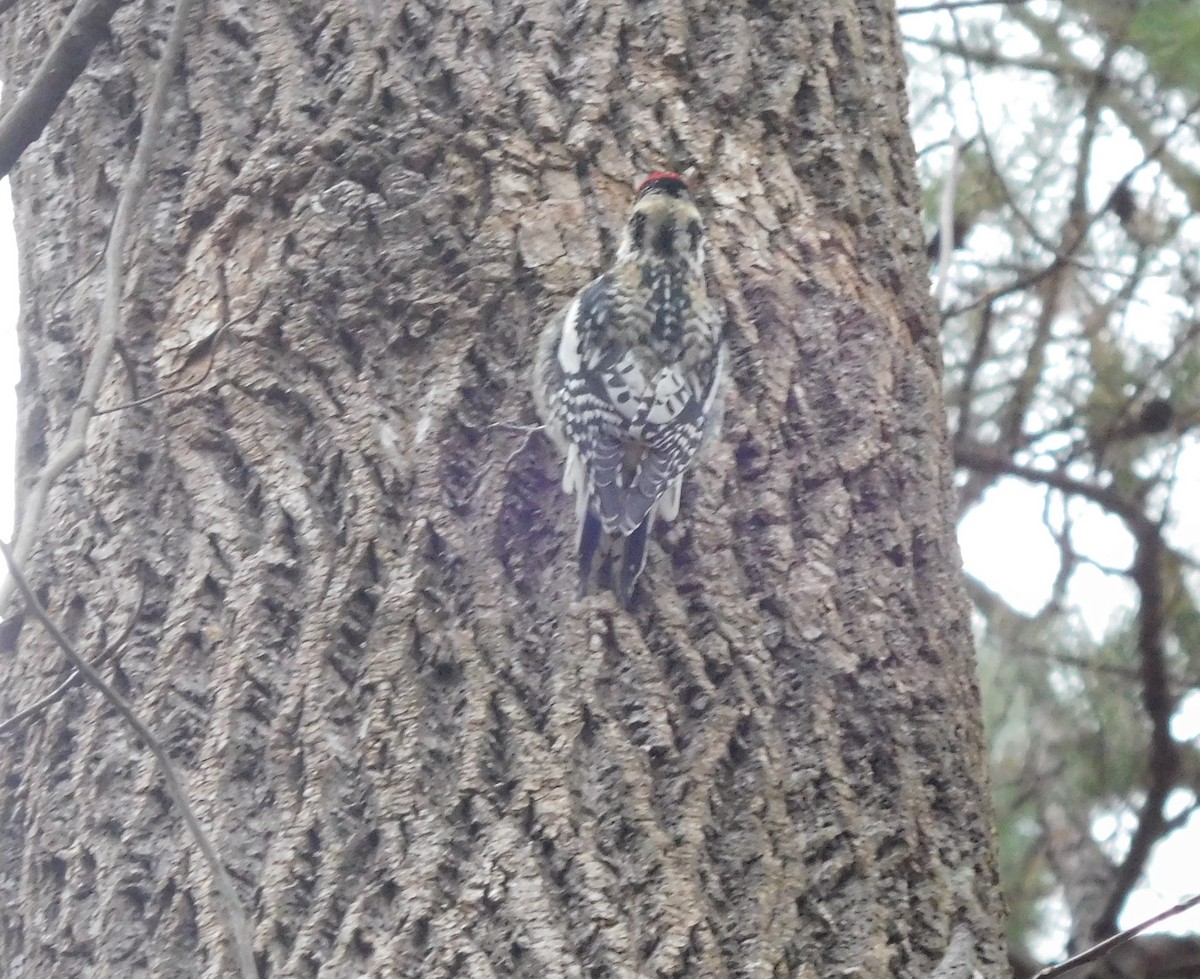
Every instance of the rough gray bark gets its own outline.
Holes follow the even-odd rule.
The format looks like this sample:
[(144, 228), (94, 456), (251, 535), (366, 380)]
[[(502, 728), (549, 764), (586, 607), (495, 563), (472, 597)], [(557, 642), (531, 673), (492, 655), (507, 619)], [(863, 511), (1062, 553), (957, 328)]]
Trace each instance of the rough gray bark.
[[(264, 976), (929, 976), (955, 939), (989, 978), (1005, 971), (967, 608), (960, 585), (939, 379), (892, 11), (844, 3), (500, 3), (208, 2), (197, 15), (132, 270), (123, 348), (101, 408), (198, 381), (196, 387), (98, 418), (88, 456), (58, 489), (31, 573), (70, 635), (93, 656), (130, 628), (108, 671), (174, 753), (253, 915)], [(632, 615), (605, 594), (574, 601), (572, 517), (548, 443), (503, 426), (532, 420), (526, 378), (540, 324), (607, 260), (638, 172), (697, 166), (735, 353), (725, 436), (687, 488), (680, 521), (658, 538)], [(148, 760), (91, 692), (80, 688), (0, 742), (0, 959), (8, 976), (225, 976), (230, 956), (212, 891)], [(99, 300), (93, 277), (68, 288), (96, 259), (129, 154), (168, 11), (149, 4), (118, 13), (112, 39), (14, 175), (24, 285), (21, 480), (31, 479), (71, 409)], [(64, 677), (63, 662), (29, 621), (0, 656), (0, 717), (35, 701)], [(4, 22), (3, 78), (18, 91), (63, 10), (23, 2)]]

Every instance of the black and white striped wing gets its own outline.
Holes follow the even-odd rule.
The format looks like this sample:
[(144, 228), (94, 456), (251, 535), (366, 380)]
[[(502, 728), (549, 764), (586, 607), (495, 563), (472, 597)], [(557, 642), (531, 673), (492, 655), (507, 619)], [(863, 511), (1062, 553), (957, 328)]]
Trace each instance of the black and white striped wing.
[(667, 497), (660, 508), (671, 518), (678, 510), (679, 478), (698, 450), (719, 380), (719, 358), (700, 376), (688, 375), (678, 363), (651, 369), (624, 340), (628, 334), (620, 320), (622, 308), (611, 278), (602, 275), (578, 295), (566, 312), (557, 358), (564, 375), (564, 414), (568, 434), (577, 451), (563, 483), (577, 489), (586, 484), (588, 501), (607, 530), (626, 535), (641, 525), (660, 498)]

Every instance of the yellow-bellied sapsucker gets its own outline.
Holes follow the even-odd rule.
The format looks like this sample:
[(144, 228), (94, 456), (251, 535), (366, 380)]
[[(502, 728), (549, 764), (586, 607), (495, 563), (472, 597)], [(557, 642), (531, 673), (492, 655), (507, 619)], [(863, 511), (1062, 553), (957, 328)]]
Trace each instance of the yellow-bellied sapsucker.
[(581, 594), (587, 593), (597, 552), (604, 535), (624, 547), (614, 570), (617, 597), (626, 607), (645, 562), (648, 537), (657, 515), (671, 521), (678, 513), (683, 475), (719, 428), (722, 411), (721, 387), (725, 356), (722, 316), (707, 294), (704, 264), (705, 232), (686, 180), (676, 173), (655, 172), (640, 184), (614, 265), (580, 291), (543, 331), (534, 372), (535, 399), (549, 436), (565, 455), (563, 490), (576, 493)]

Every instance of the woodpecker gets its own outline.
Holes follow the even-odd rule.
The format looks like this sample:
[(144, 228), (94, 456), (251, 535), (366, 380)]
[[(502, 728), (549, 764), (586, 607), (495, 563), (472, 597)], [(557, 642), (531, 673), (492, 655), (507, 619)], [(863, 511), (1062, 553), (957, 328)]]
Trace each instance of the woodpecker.
[(719, 429), (723, 406), (721, 389), (726, 355), (722, 315), (707, 293), (705, 268), (705, 230), (687, 181), (675, 172), (654, 172), (639, 185), (613, 266), (579, 291), (543, 330), (534, 371), (534, 396), (548, 435), (564, 455), (563, 490), (575, 494), (581, 595), (589, 590), (595, 558), (603, 541), (611, 543), (616, 596), (627, 608), (645, 563), (648, 538), (656, 517), (672, 521), (678, 514), (683, 476)]

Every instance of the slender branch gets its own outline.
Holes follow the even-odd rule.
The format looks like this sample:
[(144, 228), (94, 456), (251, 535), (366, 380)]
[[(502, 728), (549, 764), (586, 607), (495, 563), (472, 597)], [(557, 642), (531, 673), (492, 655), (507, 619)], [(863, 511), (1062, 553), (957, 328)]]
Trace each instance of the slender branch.
[(1044, 470), (1018, 464), (1006, 455), (970, 445), (959, 445), (954, 448), (955, 461), (958, 465), (978, 471), (1009, 475), (1031, 482), (1052, 487), (1069, 494), (1080, 496), (1098, 504), (1123, 519), (1136, 534), (1138, 530), (1153, 525), (1135, 503), (1127, 499), (1115, 490), (1071, 477), (1059, 470)]
[[(1064, 273), (1068, 265), (1064, 262), (1059, 264), (1054, 274), (1047, 275), (1038, 294), (1039, 308), (1032, 340), (1026, 354), (1026, 365), (1016, 379), (1006, 405), (1005, 416), (1001, 422), (1002, 433), (1001, 442), (1010, 452), (1019, 445), (1034, 396), (1043, 379), (1047, 349), (1064, 302), (1064, 292), (1069, 283)], [(1110, 45), (1105, 52), (1101, 68), (1094, 75), (1083, 108), (1084, 125), (1079, 140), (1077, 154), (1079, 162), (1075, 172), (1074, 189), (1054, 250), (1056, 256), (1075, 256), (1082, 248), (1091, 225), (1088, 215), (1085, 194), (1094, 139), (1102, 95), (1108, 83), (1107, 68), (1116, 49), (1116, 45)]]
[(975, 385), (980, 371), (991, 348), (991, 335), (994, 318), (994, 308), (992, 304), (985, 304), (981, 310), (972, 349), (964, 366), (957, 397), (958, 416), (956, 430), (954, 436), (956, 442), (970, 437), (974, 426), (974, 407)]
[(90, 276), (97, 270), (104, 260), (104, 255), (100, 252), (89, 266), (71, 279), (57, 292), (53, 300), (45, 307), (52, 311), (67, 294), (75, 289), (82, 281)]
[[(72, 668), (67, 677), (50, 692), (28, 707), (18, 712), (0, 723), (0, 735), (15, 728), (25, 720), (42, 712), (62, 698), (74, 686), (83, 678), (77, 669)], [(120, 652), (131, 635), (140, 618), (146, 594), (146, 584), (143, 576), (142, 586), (137, 604), (124, 630), (115, 642), (107, 646), (91, 665), (97, 669)]]
[(1037, 648), (1025, 645), (1015, 645), (1005, 652), (1013, 655), (1066, 665), (1092, 674), (1112, 676), (1128, 681), (1139, 679), (1140, 673), (1138, 669), (1112, 664), (1094, 662), (1088, 657)]
[[(158, 138), (166, 103), (167, 91), (180, 55), (193, 0), (178, 0), (168, 37), (157, 68), (139, 142), (122, 190), (105, 252), (105, 292), (99, 322), (97, 339), (89, 361), (78, 400), (62, 441), (47, 462), (29, 492), (14, 543), (14, 551), (19, 564), (27, 561), (40, 531), (41, 519), (50, 491), (62, 474), (84, 455), (86, 438), (99, 392), (104, 382), (120, 328), (124, 259), (149, 175), (150, 165)], [(12, 583), (7, 579), (0, 587), (0, 608), (12, 597)]]
[(72, 85), (88, 64), (93, 49), (105, 34), (109, 21), (125, 0), (79, 0), (29, 84), (0, 122), (0, 177), (8, 173), (28, 146), (38, 139)]
[(1042, 969), (1032, 979), (1053, 979), (1079, 967), (1105, 957), (1113, 951), (1122, 946), (1150, 927), (1199, 905), (1200, 895), (1196, 895), (1130, 928), (1125, 930), (1058, 964)]
[[(988, 132), (987, 121), (982, 108), (984, 101), (979, 94), (971, 61), (965, 54), (960, 54), (965, 79), (976, 119), (976, 137), (979, 141), (990, 171), (987, 179), (999, 188), (1006, 204), (1013, 215), (1036, 243), (1049, 252), (1055, 252), (1054, 245), (1044, 239), (1031, 217), (1026, 214), (1019, 204), (1004, 178), (1004, 169), (999, 164)], [(951, 11), (951, 22), (955, 46), (964, 53), (967, 47), (963, 31), (958, 19)]]
[[(1116, 116), (1142, 146), (1146, 156), (1142, 166), (1155, 159), (1176, 187), (1186, 196), (1193, 211), (1200, 210), (1200, 174), (1194, 166), (1166, 150), (1166, 142), (1186, 124), (1189, 116), (1195, 111), (1194, 107), (1188, 110), (1166, 136), (1160, 137), (1156, 132), (1154, 120), (1147, 119), (1147, 114), (1139, 108), (1134, 99), (1116, 86), (1109, 85), (1104, 94), (1104, 103)], [(1088, 73), (1092, 71), (1071, 49), (1059, 32), (1057, 25), (1034, 15), (1026, 9), (1014, 8), (1013, 14), (1017, 21), (1033, 33), (1065, 71), (1076, 74)]]
[[(1096, 69), (1087, 91), (1082, 111), (1084, 123), (1079, 139), (1076, 155), (1079, 162), (1075, 170), (1067, 223), (1064, 229), (1064, 241), (1068, 232), (1082, 235), (1091, 227), (1087, 217), (1087, 189), (1091, 173), (1092, 154), (1105, 92), (1110, 86), (1109, 73), (1112, 61), (1120, 47), (1120, 39), (1110, 39), (1105, 47), (1101, 62)], [(1119, 34), (1124, 35), (1124, 27)]]
[[(1063, 66), (1049, 56), (1035, 55), (1019, 55), (1002, 53), (997, 49), (984, 47), (960, 46), (954, 42), (941, 37), (924, 37), (905, 34), (902, 38), (905, 44), (931, 49), (940, 53), (957, 55), (984, 68), (1014, 68), (1051, 74), (1057, 77), (1070, 77), (1073, 73), (1071, 69)], [(1090, 76), (1091, 71), (1087, 70), (1083, 73)]]
[[(1152, 162), (1157, 162), (1177, 188), (1187, 196), (1192, 211), (1200, 210), (1200, 172), (1180, 156), (1169, 151), (1168, 145), (1177, 133), (1188, 131), (1191, 117), (1198, 111), (1195, 103), (1171, 123), (1170, 129), (1160, 137), (1153, 121), (1147, 120), (1135, 100), (1123, 91), (1132, 84), (1125, 80), (1119, 85), (1109, 85), (1104, 94), (1105, 103), (1143, 148), (1146, 158), (1129, 172), (1134, 174)], [(1085, 82), (1094, 78), (1097, 71), (1075, 56), (1058, 35), (1050, 33), (1051, 27), (1031, 18), (1032, 22), (1041, 24), (1042, 34), (1039, 39), (1054, 55), (1030, 56), (1016, 56), (1001, 54), (998, 50), (963, 46), (943, 39), (905, 36), (905, 43), (924, 47), (963, 58), (985, 67), (1008, 67), (1047, 73), (1057, 78), (1073, 79)]]
[[(0, 734), (13, 730), (29, 718), (41, 713), (58, 701), (72, 688), (78, 684), (83, 678), (78, 669), (72, 668), (68, 675), (54, 689), (30, 706), (19, 711), (0, 723)], [(102, 651), (92, 664), (94, 669), (98, 669), (111, 659), (116, 650), (113, 646)]]
[(1144, 869), (1153, 847), (1168, 830), (1164, 807), (1178, 780), (1181, 765), (1179, 747), (1172, 734), (1170, 723), (1176, 705), (1171, 692), (1164, 637), (1166, 612), (1162, 568), (1165, 546), (1158, 528), (1152, 524), (1135, 535), (1138, 542), (1132, 576), (1139, 593), (1137, 644), (1141, 662), (1143, 708), (1151, 724), (1150, 748), (1147, 766), (1148, 782), (1145, 799), (1138, 814), (1138, 823), (1125, 856), (1118, 868), (1107, 902), (1093, 925), (1094, 937), (1104, 937), (1116, 933), (1118, 916)]
[(1050, 589), (1050, 594), (1043, 607), (1047, 613), (1062, 607), (1070, 582), (1079, 563), (1079, 556), (1075, 550), (1072, 539), (1074, 523), (1068, 506), (1062, 506), (1061, 527), (1055, 528), (1051, 510), (1055, 495), (1047, 491), (1044, 495), (1042, 519), (1044, 528), (1057, 545), (1059, 552), (1059, 568)]
[[(0, 590), (0, 606), (7, 602), (15, 586), (25, 598), (27, 604), (81, 674), (117, 711), (154, 755), (170, 795), (207, 863), (223, 903), (240, 975), (245, 979), (258, 979), (248, 920), (232, 881), (202, 827), (164, 749), (140, 719), (67, 640), (37, 600), (21, 571), (21, 564), (28, 556), (39, 533), (42, 514), (49, 492), (61, 475), (85, 453), (87, 431), (113, 354), (121, 323), (124, 259), (144, 193), (166, 105), (167, 91), (179, 59), (193, 0), (178, 0), (167, 40), (155, 76), (142, 127), (142, 135), (128, 171), (106, 247), (105, 293), (99, 320), (98, 336), (86, 371), (81, 391), (64, 439), (31, 488), (15, 546), (0, 545), (9, 566), (9, 576)], [(107, 2), (115, 11), (118, 1), (98, 0), (96, 8)]]
[(171, 387), (158, 391), (146, 396), (103, 409), (99, 409), (94, 412), (95, 417), (127, 410), (173, 395), (186, 392), (202, 385), (210, 375), (215, 364), (217, 353), (217, 346), (227, 325), (224, 321), (212, 336), (210, 353), (207, 365), (201, 376), (188, 383)]
[(247, 916), (231, 879), (215, 850), (196, 813), (164, 747), (119, 694), (108, 684), (65, 636), (37, 598), (7, 543), (0, 541), (0, 550), (8, 564), (10, 577), (24, 598), (28, 609), (45, 627), (55, 642), (90, 685), (94, 687), (124, 720), (154, 756), (163, 777), (167, 790), (207, 863), (225, 907), (226, 916), (243, 979), (258, 979)]
[(898, 15), (919, 14), (937, 12), (952, 12), (965, 9), (989, 6), (1011, 6), (1028, 2), (1028, 0), (958, 0), (958, 2), (941, 2), (903, 8), (898, 10)]

